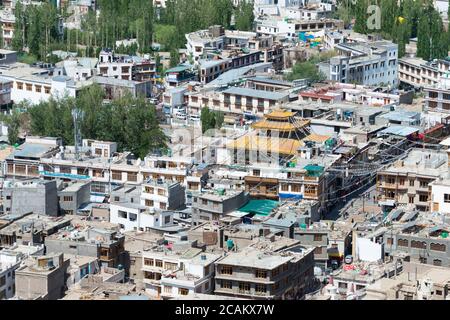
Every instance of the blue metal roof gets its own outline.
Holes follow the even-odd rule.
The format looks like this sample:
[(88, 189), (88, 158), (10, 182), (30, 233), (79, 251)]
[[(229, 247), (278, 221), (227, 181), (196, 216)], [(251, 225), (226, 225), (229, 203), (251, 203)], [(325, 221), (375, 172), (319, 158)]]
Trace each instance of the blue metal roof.
[(410, 135), (419, 131), (419, 129), (417, 128), (405, 126), (391, 126), (383, 130), (381, 130), (378, 134), (378, 135), (385, 134), (390, 134), (394, 135), (401, 136), (405, 137)]

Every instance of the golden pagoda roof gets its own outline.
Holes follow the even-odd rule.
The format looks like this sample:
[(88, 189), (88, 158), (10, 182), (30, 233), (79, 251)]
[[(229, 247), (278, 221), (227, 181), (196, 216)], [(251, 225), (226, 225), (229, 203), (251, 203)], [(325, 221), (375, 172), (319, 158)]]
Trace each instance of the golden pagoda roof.
[(303, 141), (310, 141), (319, 143), (323, 143), (329, 139), (331, 138), (331, 136), (325, 135), (321, 135), (312, 133), (303, 139)]
[(257, 129), (269, 130), (282, 131), (294, 131), (303, 127), (309, 124), (311, 120), (304, 120), (306, 119), (298, 120), (294, 121), (296, 122), (280, 121), (274, 121), (267, 119), (257, 122), (252, 125), (252, 128)]
[(257, 136), (253, 134), (247, 134), (227, 144), (227, 149), (243, 149), (251, 151), (255, 151), (277, 153), (285, 155), (293, 155), (297, 154), (298, 147), (299, 148), (305, 144), (302, 141), (293, 139), (284, 139), (271, 137), (267, 137)]
[(270, 119), (287, 119), (294, 116), (295, 114), (294, 112), (286, 111), (278, 109), (276, 110), (274, 110), (268, 114), (264, 115), (265, 118)]

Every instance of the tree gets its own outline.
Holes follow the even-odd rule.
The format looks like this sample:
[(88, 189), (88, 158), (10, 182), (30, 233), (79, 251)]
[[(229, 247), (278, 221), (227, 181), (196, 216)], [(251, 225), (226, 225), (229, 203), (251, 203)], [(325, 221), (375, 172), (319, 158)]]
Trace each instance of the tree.
[(204, 133), (209, 130), (212, 129), (220, 129), (224, 121), (224, 116), (222, 112), (218, 111), (211, 111), (208, 107), (204, 107), (201, 111), (201, 115), (200, 118), (202, 126), (202, 133)]
[(444, 31), (442, 20), (439, 13), (435, 9), (432, 3), (428, 2), (423, 9), (423, 14), (419, 18), (418, 29), (417, 56), (427, 60), (446, 57), (448, 53), (448, 41)]
[(17, 109), (13, 109), (11, 113), (11, 114), (6, 115), (2, 115), (2, 121), (6, 124), (8, 131), (8, 142), (10, 145), (14, 145), (15, 143), (19, 142), (19, 138), (21, 123), (21, 114)]
[(253, 11), (254, 6), (253, 5), (253, 1), (247, 0), (243, 0), (239, 2), (239, 4), (234, 13), (235, 17), (235, 27), (237, 30), (250, 31), (253, 29), (254, 16)]
[(293, 66), (292, 71), (292, 72), (287, 75), (287, 80), (292, 81), (298, 79), (308, 79), (313, 82), (317, 82), (322, 81), (326, 79), (326, 77), (323, 73), (319, 71), (315, 64), (311, 61), (306, 61), (304, 62), (298, 62)]

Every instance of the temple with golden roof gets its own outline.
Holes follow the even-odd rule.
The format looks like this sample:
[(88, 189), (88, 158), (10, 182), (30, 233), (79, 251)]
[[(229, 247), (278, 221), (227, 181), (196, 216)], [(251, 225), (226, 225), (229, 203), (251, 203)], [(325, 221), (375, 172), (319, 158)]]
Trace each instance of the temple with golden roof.
[[(251, 128), (258, 130), (263, 130), (265, 136), (278, 136), (279, 138), (292, 139), (300, 139), (300, 137), (304, 136), (304, 127), (309, 126), (310, 120), (303, 119), (299, 119), (295, 117), (295, 113), (288, 111), (279, 110), (275, 110), (270, 113), (265, 115), (264, 114), (264, 119), (260, 121), (253, 124)], [(272, 133), (276, 132), (276, 134)]]

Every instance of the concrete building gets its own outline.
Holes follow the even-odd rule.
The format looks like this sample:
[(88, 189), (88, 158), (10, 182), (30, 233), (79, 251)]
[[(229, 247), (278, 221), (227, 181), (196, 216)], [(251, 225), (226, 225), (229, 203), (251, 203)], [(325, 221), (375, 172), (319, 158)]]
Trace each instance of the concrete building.
[(193, 248), (182, 249), (170, 252), (160, 246), (150, 250), (142, 252), (142, 269), (144, 273), (144, 283), (146, 292), (153, 296), (169, 299), (196, 293), (210, 293), (214, 286), (214, 262), (221, 257), (220, 255), (208, 253), (204, 253), (201, 249)]
[(19, 299), (32, 300), (56, 300), (62, 298), (66, 289), (67, 270), (70, 264), (69, 259), (65, 259), (63, 253), (52, 253), (47, 255), (29, 259), (26, 265), (19, 267), (16, 271), (16, 295)]
[(171, 181), (167, 182), (160, 180), (150, 180), (142, 184), (141, 201), (141, 205), (158, 210), (172, 210), (183, 209), (185, 202), (185, 188), (178, 182), (173, 182)]
[(42, 255), (44, 252), (44, 245), (36, 246), (32, 246), (14, 245), (16, 246), (9, 247), (0, 251), (0, 300), (12, 298), (15, 294), (15, 270), (19, 267), (21, 262), (30, 256), (38, 255)]
[(192, 222), (194, 226), (203, 222), (213, 221), (217, 221), (227, 213), (236, 210), (245, 205), (248, 201), (248, 194), (244, 191), (225, 191), (217, 190), (219, 191), (206, 192), (195, 194), (193, 194), (192, 211)]
[(335, 47), (339, 55), (331, 58), (329, 64), (329, 80), (346, 83), (354, 83), (368, 85), (378, 85), (382, 84), (389, 85), (396, 88), (398, 84), (398, 77), (397, 73), (398, 63), (398, 45), (391, 42), (385, 41), (370, 42), (368, 46), (358, 43), (346, 43), (340, 44)]
[(62, 213), (67, 214), (77, 214), (78, 209), (90, 202), (90, 196), (91, 182), (73, 182), (75, 183), (65, 184), (62, 189), (58, 191), (59, 207)]
[(429, 184), (437, 179), (448, 171), (447, 154), (443, 152), (430, 150), (413, 149), (406, 158), (400, 160), (383, 170), (377, 172), (377, 189), (379, 202), (387, 211), (394, 206), (408, 205), (412, 205), (420, 211), (425, 211), (430, 210), (430, 201)]
[(124, 236), (120, 234), (115, 230), (111, 230), (88, 227), (85, 229), (78, 229), (73, 227), (66, 230), (63, 230), (45, 238), (45, 244), (47, 252), (62, 252), (67, 254), (89, 256), (98, 258), (102, 266), (116, 267), (123, 263), (124, 257)]
[(237, 252), (230, 251), (226, 256), (216, 262), (215, 294), (251, 299), (302, 299), (309, 290), (313, 277), (313, 268), (314, 262), (313, 249), (305, 249), (300, 247), (298, 241), (275, 236), (272, 242), (282, 249), (276, 250), (270, 250), (270, 240), (256, 242), (252, 245)]
[(8, 214), (21, 215), (31, 212), (43, 215), (54, 216), (54, 217), (59, 216), (57, 186), (56, 181), (32, 180), (9, 183), (6, 184), (2, 191), (3, 205), (3, 212)]

